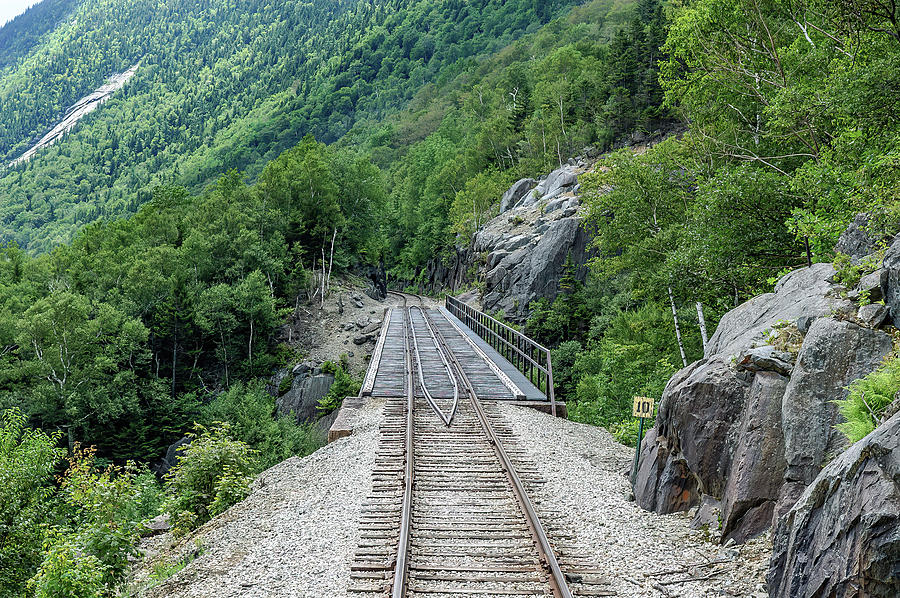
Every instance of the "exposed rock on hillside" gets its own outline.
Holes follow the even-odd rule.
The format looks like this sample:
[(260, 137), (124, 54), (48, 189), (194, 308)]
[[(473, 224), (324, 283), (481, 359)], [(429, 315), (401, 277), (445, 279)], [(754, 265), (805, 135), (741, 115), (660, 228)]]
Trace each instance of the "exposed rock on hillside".
[[(891, 350), (891, 337), (877, 328), (885, 319), (859, 311), (856, 304), (841, 297), (853, 291), (833, 283), (834, 269), (830, 264), (818, 264), (790, 273), (779, 281), (773, 293), (758, 296), (726, 314), (707, 346), (705, 358), (678, 372), (668, 383), (660, 403), (656, 424), (641, 445), (641, 466), (635, 484), (635, 496), (641, 507), (661, 513), (687, 509), (704, 502), (705, 508), (721, 511), (720, 538), (741, 542), (769, 528), (773, 519), (788, 510), (826, 462), (845, 448), (845, 440), (833, 428), (839, 416), (834, 401), (845, 397), (848, 383), (872, 371)], [(895, 291), (896, 269), (886, 263), (884, 296)]]
[(774, 598), (810, 598), (824, 596), (865, 596), (871, 598), (893, 598), (900, 595), (900, 413), (896, 415), (825, 467), (808, 487), (791, 510), (776, 526), (772, 564), (769, 575), (770, 596)]
[(315, 421), (317, 413), (316, 408), (319, 402), (329, 391), (334, 381), (334, 375), (323, 373), (321, 369), (310, 363), (301, 363), (294, 367), (291, 372), (287, 373), (280, 377), (277, 388), (282, 386), (284, 378), (290, 377), (291, 381), (288, 390), (276, 398), (276, 407), (279, 415), (286, 415), (293, 413), (298, 421)]
[(577, 158), (538, 180), (527, 178), (517, 181), (500, 197), (500, 214), (486, 223), (475, 235), (472, 248), (458, 246), (443, 255), (434, 258), (425, 268), (426, 292), (446, 290), (454, 292), (475, 281), (476, 277), (484, 281), (482, 304), (487, 311), (502, 310), (507, 318), (519, 320), (527, 317), (529, 303), (540, 298), (554, 299), (567, 260), (570, 256), (577, 276), (583, 280), (587, 274), (586, 263), (589, 256), (590, 237), (584, 228), (580, 206), (578, 177), (591, 167), (585, 158)]
[(898, 237), (889, 248), (884, 256), (883, 269), (885, 272), (883, 294), (885, 303), (890, 311), (890, 316), (893, 320), (895, 326), (900, 327), (900, 237)]
[(501, 214), (487, 223), (475, 236), (474, 249), (478, 257), (485, 285), (482, 301), (484, 308), (490, 311), (501, 309), (508, 318), (521, 319), (527, 316), (529, 303), (539, 298), (554, 298), (567, 260), (570, 256), (580, 278), (586, 276), (584, 265), (588, 258), (589, 237), (583, 226), (580, 208), (578, 177), (588, 166), (583, 160), (573, 160), (568, 164), (537, 181), (526, 179), (519, 180), (501, 198)]

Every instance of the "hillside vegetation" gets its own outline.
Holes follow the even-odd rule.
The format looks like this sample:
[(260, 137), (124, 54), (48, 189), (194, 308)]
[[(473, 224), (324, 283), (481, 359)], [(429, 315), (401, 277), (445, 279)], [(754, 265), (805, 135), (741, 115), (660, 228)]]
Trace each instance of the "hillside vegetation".
[[(173, 182), (198, 191), (232, 167), (256, 176), (266, 163), (311, 133), (322, 141), (335, 141), (362, 116), (377, 117), (402, 107), (417, 90), (460, 61), (504, 47), (528, 28), (536, 28), (568, 3), (564, 1), (438, 2), (431, 0), (320, 0), (304, 3), (287, 0), (214, 1), (152, 0), (79, 0), (61, 23), (30, 46), (25, 36), (11, 45), (14, 63), (0, 72), (0, 161), (6, 164), (20, 155), (58, 120), (67, 107), (111, 76), (141, 62), (139, 73), (119, 96), (80, 124), (64, 144), (48, 149), (27, 164), (0, 174), (0, 237), (33, 250), (46, 250), (70, 240), (73, 232), (88, 222), (132, 213), (149, 198), (154, 185)], [(11, 29), (26, 30), (25, 24), (13, 22)]]
[[(112, 74), (141, 62), (136, 78), (60, 143), (0, 177), (0, 475), (0, 594), (14, 596), (114, 596), (144, 519), (168, 509), (183, 532), (242, 498), (254, 473), (286, 456), (313, 451), (318, 440), (308, 427), (278, 416), (262, 380), (300, 358), (292, 347), (276, 342), (276, 330), (304, 298), (321, 298), (324, 277), (384, 266), (394, 282), (421, 284), (428, 262), (469, 241), (480, 224), (497, 213), (499, 196), (517, 178), (544, 174), (590, 146), (606, 154), (597, 170), (580, 180), (597, 256), (584, 283), (569, 269), (555, 301), (534, 303), (525, 330), (554, 349), (558, 396), (568, 399), (573, 418), (610, 427), (624, 440), (634, 439), (629, 401), (634, 394), (659, 395), (672, 372), (702, 355), (699, 311), (711, 332), (724, 311), (764, 290), (782, 273), (813, 261), (833, 260), (834, 239), (857, 211), (869, 211), (876, 234), (896, 231), (900, 135), (895, 113), (900, 85), (898, 12), (866, 0), (810, 0), (805, 4), (750, 0), (537, 2), (529, 1), (294, 1), (49, 0), (0, 31), (0, 154), (5, 162), (21, 154), (71, 103)], [(190, 461), (162, 487), (139, 463), (156, 461), (169, 444), (194, 429)], [(680, 131), (642, 153), (620, 148), (636, 135)]]

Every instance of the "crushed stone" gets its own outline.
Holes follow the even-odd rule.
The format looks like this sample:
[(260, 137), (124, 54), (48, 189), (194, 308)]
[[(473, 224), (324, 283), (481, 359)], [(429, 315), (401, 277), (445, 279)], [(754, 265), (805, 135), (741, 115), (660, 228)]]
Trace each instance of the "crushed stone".
[[(176, 542), (169, 533), (149, 539), (143, 547), (147, 555), (138, 565), (129, 584), (129, 595), (145, 598), (275, 598), (316, 598), (343, 595), (349, 582), (350, 563), (357, 545), (357, 527), (362, 506), (371, 485), (370, 477), (384, 401), (370, 399), (360, 411), (353, 435), (336, 441), (303, 458), (293, 457), (260, 474), (254, 483), (250, 496), (184, 539)], [(190, 560), (184, 568), (161, 581), (154, 572)]]
[[(771, 539), (767, 534), (739, 546), (724, 547), (709, 540), (704, 530), (690, 530), (691, 512), (665, 515), (647, 512), (628, 499), (631, 492), (629, 478), (634, 450), (619, 444), (606, 429), (552, 417), (531, 409), (502, 404), (499, 412), (508, 422), (517, 438), (517, 446), (525, 450), (547, 482), (531, 497), (540, 503), (542, 513), (552, 513), (553, 523), (574, 535), (564, 543), (583, 560), (593, 563), (612, 584), (607, 588), (624, 598), (677, 596), (681, 598), (706, 598), (728, 596), (747, 598), (767, 598), (765, 579), (771, 553)], [(680, 583), (685, 579), (708, 579)]]

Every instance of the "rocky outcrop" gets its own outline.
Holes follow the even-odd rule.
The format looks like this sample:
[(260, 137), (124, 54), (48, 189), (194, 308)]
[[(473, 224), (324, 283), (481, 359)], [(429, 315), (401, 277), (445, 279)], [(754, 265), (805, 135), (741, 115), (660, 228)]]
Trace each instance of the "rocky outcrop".
[(506, 238), (488, 254), (487, 262), (489, 269), (485, 275), (485, 290), (482, 303), (489, 312), (500, 309), (510, 318), (520, 319), (527, 316), (529, 304), (539, 298), (552, 299), (556, 294), (566, 261), (570, 257), (583, 279), (586, 274), (583, 270), (586, 262), (589, 239), (579, 218), (564, 218), (551, 222), (544, 232), (531, 235), (524, 234)]
[(283, 372), (273, 379), (273, 384), (270, 389), (284, 389), (284, 381), (286, 377), (290, 377), (291, 381), (288, 389), (275, 398), (277, 413), (281, 416), (293, 413), (298, 422), (314, 422), (317, 418), (317, 404), (329, 391), (334, 381), (334, 375), (323, 372), (312, 363), (301, 363), (294, 367), (289, 373)]
[(537, 181), (528, 178), (517, 181), (502, 197), (500, 215), (485, 224), (474, 237), (473, 249), (480, 266), (479, 276), (484, 282), (482, 306), (489, 311), (502, 310), (507, 318), (520, 321), (528, 316), (530, 303), (539, 298), (554, 299), (567, 260), (571, 258), (578, 278), (585, 279), (587, 272), (585, 265), (589, 257), (590, 239), (580, 216), (580, 206), (578, 177), (588, 166), (583, 159), (573, 159), (567, 164)]
[(890, 351), (892, 344), (890, 336), (884, 332), (863, 328), (852, 323), (823, 318), (813, 324), (804, 340), (782, 402), (782, 425), (785, 443), (785, 456), (787, 463), (786, 480), (809, 484), (820, 470), (827, 457), (836, 455), (846, 447), (844, 436), (834, 430), (839, 415), (834, 401), (846, 397), (845, 387), (852, 381), (873, 371)]
[(826, 466), (812, 481), (786, 516), (779, 521), (775, 529), (773, 556), (768, 578), (771, 598), (806, 598), (863, 596), (870, 598), (894, 598), (900, 595), (900, 414), (896, 414), (874, 431)]
[(849, 290), (832, 282), (835, 271), (830, 264), (818, 264), (790, 273), (779, 281), (773, 292), (755, 297), (725, 315), (707, 346), (705, 358), (678, 372), (668, 383), (660, 402), (656, 425), (641, 445), (641, 465), (634, 487), (636, 500), (641, 507), (663, 513), (686, 509), (702, 503), (721, 512), (719, 538), (741, 542), (769, 528), (773, 519), (787, 512), (824, 465), (844, 448), (843, 437), (832, 430), (839, 416), (834, 401), (844, 397), (848, 383), (872, 371), (891, 350), (891, 336), (873, 326), (860, 325), (856, 304), (843, 298)]
[(853, 263), (858, 263), (866, 256), (872, 253), (875, 249), (878, 241), (868, 230), (870, 219), (869, 215), (865, 213), (861, 213), (856, 215), (854, 219), (847, 228), (840, 236), (835, 248), (836, 252), (848, 255)]
[(890, 246), (885, 255), (883, 263), (884, 275), (882, 292), (885, 303), (889, 310), (889, 314), (892, 319), (895, 326), (900, 327), (900, 236), (898, 236)]
[(505, 192), (501, 198), (500, 209), (501, 214), (505, 212), (517, 204), (528, 193), (537, 186), (537, 181), (530, 178), (523, 178), (515, 183)]
[(706, 355), (723, 354), (735, 354), (755, 343), (763, 344), (763, 333), (780, 321), (795, 322), (801, 330), (817, 318), (829, 315), (833, 312), (848, 312), (853, 310), (852, 302), (839, 299), (840, 287), (830, 282), (836, 271), (831, 264), (820, 263), (794, 271), (783, 277), (776, 285), (773, 292), (757, 296), (725, 314), (706, 347)]

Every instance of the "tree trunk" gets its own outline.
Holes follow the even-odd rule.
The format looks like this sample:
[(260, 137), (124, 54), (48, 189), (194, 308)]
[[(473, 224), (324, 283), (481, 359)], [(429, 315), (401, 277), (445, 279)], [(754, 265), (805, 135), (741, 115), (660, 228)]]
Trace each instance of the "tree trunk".
[(177, 326), (173, 326), (173, 331), (172, 364), (172, 375), (171, 392), (172, 398), (175, 398), (176, 382), (176, 373), (177, 351)]
[(673, 294), (671, 287), (668, 287), (668, 292), (673, 319), (675, 327), (676, 335), (681, 357), (683, 362), (683, 367), (687, 367), (688, 363), (687, 361), (683, 343), (675, 304)]
[(330, 280), (332, 272), (333, 266), (333, 259), (335, 242), (337, 233), (337, 229), (335, 227), (333, 234), (331, 245), (327, 278), (326, 285), (326, 290), (330, 290)]
[(250, 334), (248, 346), (248, 360), (252, 368), (252, 349), (254, 333), (254, 322), (252, 317), (250, 320)]
[(708, 342), (708, 338), (706, 324), (702, 304), (700, 301), (696, 301), (696, 306), (703, 345), (704, 357), (706, 353), (706, 349)]
[(229, 386), (228, 367), (227, 349), (225, 344), (224, 331), (220, 331), (220, 337), (222, 342), (223, 354), (223, 358), (225, 378), (225, 386), (227, 387)]

